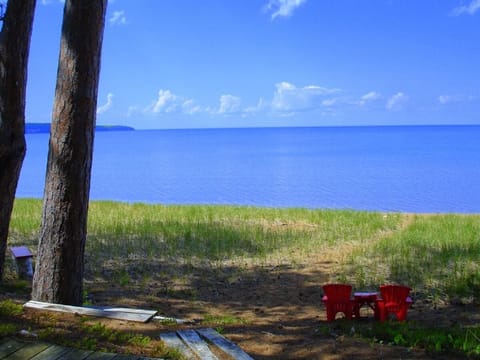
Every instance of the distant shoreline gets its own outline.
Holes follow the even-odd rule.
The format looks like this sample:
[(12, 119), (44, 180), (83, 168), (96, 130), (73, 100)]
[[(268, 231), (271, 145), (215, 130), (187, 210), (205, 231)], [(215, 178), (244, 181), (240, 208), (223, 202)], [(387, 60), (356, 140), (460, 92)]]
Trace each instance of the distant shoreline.
[[(46, 133), (50, 133), (50, 123), (27, 123), (25, 126), (25, 134)], [(133, 127), (117, 125), (96, 125), (95, 130), (100, 132), (123, 131), (136, 131)]]

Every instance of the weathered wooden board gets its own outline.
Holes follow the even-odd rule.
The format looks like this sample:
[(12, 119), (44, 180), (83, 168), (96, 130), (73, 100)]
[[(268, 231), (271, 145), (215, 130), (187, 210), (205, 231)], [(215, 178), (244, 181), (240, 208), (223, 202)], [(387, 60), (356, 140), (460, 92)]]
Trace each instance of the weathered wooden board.
[(157, 311), (140, 309), (127, 308), (115, 307), (108, 307), (90, 306), (86, 306), (82, 308), (86, 308), (95, 309), (97, 310), (111, 312), (122, 312), (138, 314), (144, 314), (153, 315), (157, 314)]
[(61, 359), (61, 356), (66, 353), (70, 351), (70, 349), (66, 347), (56, 345), (52, 345), (32, 358), (31, 360), (44, 360)]
[(89, 355), (90, 355), (94, 352), (92, 351), (77, 349), (71, 349), (71, 350), (63, 354), (61, 358), (63, 360), (83, 360), (87, 359)]
[(8, 339), (10, 340), (3, 341), (0, 344), (0, 358), (4, 358), (13, 353), (24, 346), (22, 343), (14, 340)]
[(67, 305), (56, 304), (34, 301), (30, 301), (23, 305), (24, 307), (41, 310), (64, 312), (83, 315), (116, 319), (139, 322), (147, 322), (153, 318), (157, 313), (157, 311), (122, 308), (98, 308), (82, 307)]
[(195, 330), (203, 337), (219, 348), (233, 358), (237, 360), (255, 360), (242, 350), (242, 349), (232, 342), (219, 334), (218, 332), (211, 328), (205, 328)]
[(173, 348), (177, 350), (181, 353), (188, 359), (196, 359), (196, 357), (192, 352), (186, 345), (177, 335), (175, 332), (168, 332), (170, 333), (166, 333), (160, 334), (160, 339), (169, 347)]
[(88, 356), (86, 360), (111, 360), (115, 358), (117, 354), (111, 353), (96, 352)]
[(192, 350), (200, 359), (205, 360), (219, 360), (210, 350), (207, 344), (203, 341), (195, 330), (182, 330), (176, 332), (180, 337)]
[(20, 360), (29, 359), (46, 349), (49, 345), (48, 344), (37, 342), (39, 343), (28, 343), (28, 346), (24, 346), (17, 350), (13, 353), (9, 355), (8, 359), (11, 360)]
[[(118, 354), (111, 360), (155, 360), (157, 359), (148, 358), (140, 356), (130, 355)], [(88, 360), (90, 360), (90, 358), (85, 359)], [(162, 360), (161, 358), (160, 360)]]
[(0, 339), (0, 359), (7, 360), (163, 360), (161, 359), (148, 358), (142, 356), (117, 354), (111, 353), (94, 352), (86, 350), (82, 350), (45, 343), (37, 341), (18, 341), (14, 339)]

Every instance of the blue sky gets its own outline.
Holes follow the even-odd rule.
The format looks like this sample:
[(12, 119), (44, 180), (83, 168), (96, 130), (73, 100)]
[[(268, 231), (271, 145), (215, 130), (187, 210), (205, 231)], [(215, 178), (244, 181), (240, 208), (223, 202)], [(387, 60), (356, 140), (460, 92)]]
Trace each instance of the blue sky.
[[(119, 0), (109, 0), (104, 36), (97, 116), (97, 124), (129, 125), (139, 129), (154, 128), (253, 127), (258, 126), (330, 126), (456, 124), (480, 124), (480, 0)], [(28, 122), (51, 122), (63, 9), (61, 0), (38, 0), (31, 44), (26, 113)]]

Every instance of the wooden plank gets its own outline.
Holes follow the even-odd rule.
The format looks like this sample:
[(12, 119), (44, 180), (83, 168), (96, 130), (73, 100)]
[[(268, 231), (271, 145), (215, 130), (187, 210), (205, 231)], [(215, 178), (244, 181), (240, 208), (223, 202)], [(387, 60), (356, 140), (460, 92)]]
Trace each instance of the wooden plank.
[[(117, 354), (116, 353), (115, 357), (111, 358), (111, 360), (158, 360), (154, 358), (152, 358), (135, 355)], [(90, 360), (90, 358), (89, 358), (85, 360)], [(157, 359), (159, 360), (163, 360), (165, 359)]]
[(205, 328), (203, 329), (197, 329), (197, 332), (203, 337), (212, 343), (233, 358), (237, 360), (255, 360), (246, 353), (239, 347), (235, 344), (218, 333), (218, 332), (211, 328)]
[(0, 358), (4, 358), (13, 353), (24, 346), (24, 343), (19, 342), (12, 339), (8, 339), (8, 340), (1, 343), (0, 346)]
[(7, 357), (10, 360), (22, 360), (29, 359), (34, 356), (46, 349), (49, 345), (45, 343), (35, 342), (33, 343), (26, 343), (22, 344), (25, 345)]
[(39, 353), (30, 360), (49, 360), (60, 359), (63, 354), (70, 351), (70, 349), (66, 347), (55, 345), (51, 345), (43, 351)]
[(139, 314), (148, 315), (152, 316), (156, 315), (158, 311), (151, 310), (137, 309), (130, 308), (112, 307), (107, 307), (91, 306), (87, 306), (83, 308), (87, 308), (96, 309), (98, 310), (110, 312), (121, 312)]
[(93, 351), (77, 349), (72, 348), (69, 352), (64, 353), (61, 357), (62, 360), (82, 360), (87, 359), (89, 355), (90, 355), (94, 352)]
[(139, 358), (138, 356), (132, 355), (118, 354), (111, 360), (138, 360)]
[(176, 332), (180, 337), (192, 350), (200, 359), (205, 360), (219, 360), (210, 350), (207, 344), (203, 341), (195, 330), (182, 330)]
[(118, 354), (112, 353), (100, 352), (97, 352), (93, 353), (86, 358), (86, 360), (112, 360)]
[(175, 332), (168, 332), (170, 333), (166, 333), (160, 334), (160, 339), (169, 347), (177, 350), (181, 353), (188, 359), (196, 359), (195, 355), (192, 352), (185, 344), (177, 335)]
[[(99, 309), (84, 307), (80, 307), (68, 305), (56, 304), (34, 301), (30, 301), (23, 305), (24, 307), (41, 310), (63, 312), (85, 315), (90, 316), (110, 318), (138, 322), (147, 322), (158, 312), (145, 310), (140, 314), (136, 312), (128, 311), (123, 311), (124, 309), (121, 311)], [(122, 308), (114, 308), (118, 310)], [(132, 310), (131, 308), (126, 310)]]

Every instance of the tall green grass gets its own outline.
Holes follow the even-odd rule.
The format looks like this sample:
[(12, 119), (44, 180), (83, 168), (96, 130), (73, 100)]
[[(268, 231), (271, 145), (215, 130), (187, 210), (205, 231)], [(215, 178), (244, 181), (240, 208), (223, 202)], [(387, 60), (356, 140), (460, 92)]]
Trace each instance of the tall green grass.
[[(337, 245), (367, 243), (370, 239), (398, 229), (401, 219), (400, 215), (387, 215), (371, 212), (294, 209), (282, 209), (230, 206), (170, 206), (120, 203), (116, 202), (92, 202), (89, 209), (88, 234), (86, 249), (86, 269), (94, 272), (106, 267), (107, 262), (119, 261), (126, 266), (140, 258), (144, 267), (140, 272), (145, 272), (149, 264), (155, 262), (187, 264), (206, 263), (211, 267), (228, 263), (236, 266), (247, 263), (297, 262), (306, 256)], [(12, 218), (10, 243), (36, 246), (40, 224), (41, 204), (39, 200), (17, 199)], [(117, 267), (120, 277), (123, 270)]]
[[(107, 268), (109, 262), (116, 261), (117, 276), (127, 283), (133, 270), (127, 266), (142, 266), (139, 273), (149, 272), (149, 264), (179, 264), (186, 268), (202, 263), (212, 267), (228, 264), (238, 266), (242, 264), (301, 263), (311, 256), (326, 251), (335, 252), (340, 266), (331, 280), (346, 281), (354, 284), (355, 288), (377, 288), (379, 283), (394, 282), (409, 284), (420, 295), (434, 298), (457, 297), (468, 301), (478, 296), (480, 291), (480, 215), (425, 215), (409, 216), (405, 214), (333, 210), (282, 209), (230, 206), (170, 206), (108, 202), (92, 202), (90, 206), (86, 250), (86, 270), (91, 274)], [(9, 244), (25, 244), (35, 248), (38, 240), (41, 212), (41, 200), (17, 199), (12, 217)]]
[(239, 257), (265, 258), (274, 253), (296, 249), (307, 252), (322, 246), (331, 246), (338, 242), (365, 240), (382, 230), (390, 229), (398, 224), (394, 217), (387, 220), (379, 214), (363, 212), (343, 211), (313, 211), (302, 209), (274, 209), (227, 206), (167, 206), (136, 204), (124, 204), (104, 202), (96, 202), (91, 205), (89, 223), (89, 240), (103, 246), (113, 254), (117, 253), (123, 257), (125, 253), (140, 252), (145, 256), (162, 254), (167, 256), (186, 257), (194, 257), (211, 260)]
[(453, 299), (469, 302), (477, 301), (480, 294), (480, 215), (452, 215), (415, 216), (409, 225), (402, 232), (397, 232), (374, 243), (363, 249), (358, 249), (351, 253), (349, 260), (344, 269), (344, 273), (354, 274), (350, 279), (361, 287), (373, 287), (379, 283), (390, 281), (408, 284), (413, 288), (417, 294), (435, 299)]

